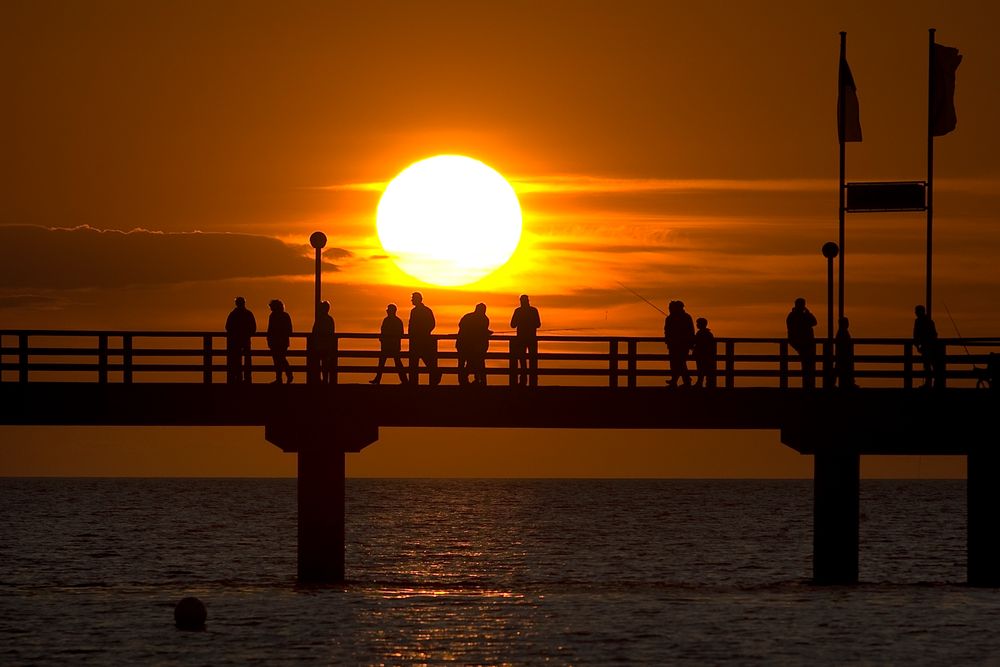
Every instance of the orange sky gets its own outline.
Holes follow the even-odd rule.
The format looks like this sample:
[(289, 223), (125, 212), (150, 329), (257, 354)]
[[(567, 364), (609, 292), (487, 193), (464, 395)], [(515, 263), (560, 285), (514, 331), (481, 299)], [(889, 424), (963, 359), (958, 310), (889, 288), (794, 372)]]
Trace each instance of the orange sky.
[[(838, 31), (846, 30), (866, 141), (848, 146), (848, 180), (922, 180), (925, 169), (927, 27), (964, 54), (957, 85), (958, 129), (936, 141), (935, 305), (946, 305), (966, 337), (1000, 333), (1000, 230), (1000, 153), (997, 8), (976, 2), (725, 2), (697, 3), (647, 2), (337, 2), (14, 2), (0, 8), (0, 55), (5, 63), (4, 154), (0, 172), (0, 327), (219, 329), (237, 292), (263, 317), (268, 298), (283, 297), (298, 328), (307, 328), (311, 295), (307, 236), (319, 228), (331, 238), (326, 288), (340, 331), (374, 330), (388, 300), (404, 305), (414, 287), (423, 290), (445, 333), (480, 299), (503, 321), (521, 292), (531, 293), (547, 328), (657, 335), (663, 318), (619, 287), (619, 280), (658, 302), (680, 297), (721, 336), (780, 336), (791, 300), (802, 295), (822, 313), (825, 273), (819, 247), (837, 236), (835, 103)], [(511, 434), (477, 435), (473, 446), (462, 433), (393, 433), (348, 464), (353, 475), (437, 475), (808, 476), (810, 462), (782, 450), (775, 434), (532, 434), (530, 453), (498, 455)], [(523, 244), (509, 265), (481, 283), (454, 291), (407, 281), (382, 255), (373, 227), (379, 187), (415, 160), (441, 153), (466, 154), (494, 167), (514, 182), (525, 215)], [(4, 442), (34, 442), (28, 454), (0, 446), (0, 474), (293, 474), (293, 459), (271, 451), (256, 431), (137, 432), (108, 429), (2, 429)], [(848, 217), (847, 309), (855, 337), (909, 335), (913, 305), (923, 300), (923, 218), (919, 213)], [(877, 470), (914, 477), (935, 469), (926, 461)], [(406, 443), (422, 442), (426, 457), (410, 461)], [(938, 329), (949, 336), (951, 324), (938, 316)]]

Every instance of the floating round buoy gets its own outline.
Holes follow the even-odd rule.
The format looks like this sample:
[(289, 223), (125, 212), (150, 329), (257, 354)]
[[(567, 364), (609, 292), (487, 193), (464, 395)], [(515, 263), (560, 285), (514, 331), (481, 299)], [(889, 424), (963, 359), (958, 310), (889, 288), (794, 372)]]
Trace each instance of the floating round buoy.
[(175, 623), (177, 628), (185, 630), (200, 630), (204, 629), (207, 617), (207, 611), (205, 606), (197, 597), (185, 597), (179, 601), (175, 607), (174, 613)]

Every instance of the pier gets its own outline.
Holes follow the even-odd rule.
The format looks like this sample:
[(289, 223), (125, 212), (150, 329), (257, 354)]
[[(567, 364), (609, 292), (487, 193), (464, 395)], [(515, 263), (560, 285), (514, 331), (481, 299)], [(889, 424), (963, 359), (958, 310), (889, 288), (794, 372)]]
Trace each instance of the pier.
[(431, 388), (422, 372), (420, 386), (368, 385), (378, 358), (376, 334), (339, 334), (333, 384), (305, 383), (309, 368), (304, 335), (297, 335), (289, 355), (302, 384), (269, 385), (274, 373), (261, 339), (254, 340), (254, 384), (226, 384), (225, 335), (217, 332), (148, 332), (5, 330), (0, 331), (0, 425), (204, 426), (262, 426), (267, 441), (298, 458), (298, 577), (304, 583), (344, 581), (344, 458), (377, 441), (380, 427), (564, 428), (607, 429), (760, 429), (777, 431), (783, 444), (814, 459), (814, 581), (823, 584), (853, 584), (858, 582), (860, 457), (866, 455), (965, 455), (968, 460), (968, 583), (978, 586), (1000, 586), (1000, 523), (993, 508), (1000, 506), (1000, 461), (994, 429), (1000, 395), (987, 371), (1000, 348), (1000, 338), (942, 340), (945, 386), (922, 390), (920, 360), (908, 339), (856, 339), (856, 378), (862, 389), (833, 388), (829, 341), (818, 340), (817, 390), (802, 390), (799, 361), (785, 339), (720, 338), (717, 389), (666, 389), (667, 361), (662, 339), (652, 337), (540, 336), (539, 387), (515, 387), (507, 336), (494, 336), (488, 361), (489, 387), (457, 386), (454, 347), (448, 336), (438, 337), (443, 384)]

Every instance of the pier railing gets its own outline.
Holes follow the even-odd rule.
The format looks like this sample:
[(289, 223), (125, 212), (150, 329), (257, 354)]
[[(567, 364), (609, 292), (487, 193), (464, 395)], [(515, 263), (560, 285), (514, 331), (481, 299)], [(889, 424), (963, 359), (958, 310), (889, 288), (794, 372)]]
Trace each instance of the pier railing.
[[(153, 382), (224, 383), (227, 378), (226, 335), (218, 332), (10, 330), (0, 330), (0, 382), (39, 382), (44, 381), (114, 383)], [(538, 385), (623, 387), (662, 386), (669, 376), (668, 359), (662, 338), (617, 336), (545, 336), (539, 336)], [(803, 373), (799, 357), (784, 338), (717, 338), (718, 351), (716, 377), (717, 387), (801, 387)], [(857, 339), (855, 343), (855, 378), (860, 386), (910, 388), (921, 385), (926, 379), (922, 359), (910, 339)], [(1000, 338), (940, 339), (941, 375), (950, 387), (988, 386), (1000, 355)], [(340, 383), (366, 383), (374, 374), (380, 354), (377, 333), (341, 333), (336, 336), (334, 381)], [(487, 371), (491, 385), (515, 382), (515, 364), (509, 352), (512, 335), (493, 335), (487, 359)], [(263, 333), (253, 337), (251, 359), (254, 382), (270, 382), (275, 371)], [(438, 366), (445, 384), (457, 382), (457, 358), (453, 334), (438, 336)], [(311, 366), (306, 333), (294, 334), (288, 356), (297, 382), (305, 382)], [(833, 374), (833, 344), (821, 338), (817, 341), (816, 386), (830, 385)], [(392, 358), (386, 366), (385, 384), (397, 382)], [(426, 384), (426, 371), (421, 364), (421, 382)], [(689, 360), (689, 368), (694, 375), (694, 360)], [(407, 364), (407, 353), (404, 348), (401, 359)]]

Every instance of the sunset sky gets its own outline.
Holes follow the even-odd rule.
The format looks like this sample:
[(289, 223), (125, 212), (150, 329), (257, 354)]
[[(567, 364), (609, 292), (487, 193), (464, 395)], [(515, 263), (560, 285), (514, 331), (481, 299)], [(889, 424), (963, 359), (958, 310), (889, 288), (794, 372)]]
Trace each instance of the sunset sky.
[[(799, 295), (825, 317), (825, 263), (819, 247), (837, 237), (837, 32), (848, 31), (848, 57), (857, 85), (865, 142), (847, 146), (847, 180), (923, 180), (926, 176), (927, 28), (936, 27), (938, 41), (962, 51), (956, 97), (958, 128), (935, 143), (935, 317), (942, 336), (955, 336), (945, 305), (964, 336), (1000, 335), (1000, 94), (999, 8), (984, 2), (371, 2), (11, 2), (0, 6), (5, 96), (0, 191), (0, 328), (64, 328), (220, 330), (237, 293), (263, 322), (269, 298), (283, 298), (299, 331), (311, 327), (311, 232), (322, 229), (330, 239), (324, 296), (332, 301), (338, 331), (375, 331), (390, 300), (407, 312), (409, 293), (418, 288), (437, 315), (439, 333), (455, 332), (459, 316), (484, 300), (497, 330), (504, 329), (520, 293), (530, 293), (546, 329), (658, 336), (663, 317), (618, 285), (622, 282), (660, 305), (682, 298), (693, 315), (707, 317), (716, 336), (783, 336), (785, 314)], [(348, 458), (349, 474), (387, 476), (810, 476), (812, 462), (780, 447), (776, 433), (494, 433), (389, 431), (374, 447)], [(375, 209), (386, 183), (417, 159), (457, 153), (481, 160), (507, 177), (520, 198), (525, 223), (521, 245), (508, 265), (478, 283), (454, 290), (418, 283), (395, 268), (375, 235)], [(264, 443), (260, 430), (1, 429), (0, 474), (294, 475), (294, 459)], [(845, 308), (855, 337), (909, 336), (915, 305), (924, 299), (924, 216), (918, 213), (848, 216)], [(961, 461), (867, 462), (867, 474), (961, 475)]]

